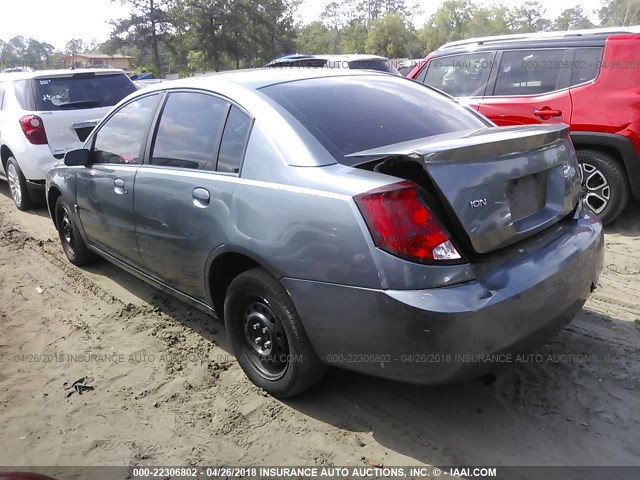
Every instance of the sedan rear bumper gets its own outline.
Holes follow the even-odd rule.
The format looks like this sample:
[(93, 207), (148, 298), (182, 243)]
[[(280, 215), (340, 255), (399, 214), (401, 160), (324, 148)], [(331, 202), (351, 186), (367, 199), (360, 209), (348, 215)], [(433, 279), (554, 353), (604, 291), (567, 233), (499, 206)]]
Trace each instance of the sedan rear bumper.
[(465, 379), (485, 373), (502, 361), (509, 361), (508, 354), (523, 352), (546, 340), (569, 323), (585, 302), (596, 283), (603, 265), (604, 245), (602, 226), (596, 216), (588, 212), (580, 220), (565, 220), (534, 239), (522, 242), (508, 254), (501, 253), (477, 268), (477, 280), (449, 287), (410, 291), (377, 290), (287, 278), (281, 280), (292, 297), (310, 339), (320, 358), (327, 363), (372, 375), (411, 382), (433, 384)]

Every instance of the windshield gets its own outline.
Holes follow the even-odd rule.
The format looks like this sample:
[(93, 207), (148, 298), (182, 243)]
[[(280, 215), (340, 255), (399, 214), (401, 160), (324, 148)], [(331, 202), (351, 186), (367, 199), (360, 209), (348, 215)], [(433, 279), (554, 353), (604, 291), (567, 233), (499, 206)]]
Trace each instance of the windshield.
[(418, 83), (399, 77), (376, 75), (349, 76), (309, 79), (263, 87), (261, 91), (293, 115), (340, 163), (351, 165), (358, 163), (358, 159), (344, 156), (352, 153), (406, 141), (453, 132), (481, 128), (488, 125), (478, 116), (448, 97)]
[(92, 73), (81, 73), (68, 77), (55, 77), (34, 79), (36, 98), (36, 109), (43, 111), (74, 109), (83, 109), (113, 106), (123, 98), (136, 90), (135, 86), (125, 74), (96, 75)]

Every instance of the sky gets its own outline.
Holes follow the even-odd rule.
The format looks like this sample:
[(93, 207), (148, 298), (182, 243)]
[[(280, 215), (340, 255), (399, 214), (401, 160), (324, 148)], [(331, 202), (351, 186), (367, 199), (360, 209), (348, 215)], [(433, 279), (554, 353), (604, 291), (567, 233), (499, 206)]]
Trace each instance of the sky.
[[(110, 20), (127, 17), (128, 7), (121, 4), (119, 0), (29, 0), (25, 3), (6, 0), (2, 0), (0, 20), (0, 39), (6, 41), (17, 35), (34, 38), (39, 41), (49, 43), (58, 49), (64, 50), (66, 43), (73, 38), (80, 38), (89, 44), (94, 40), (101, 42), (107, 39), (111, 30)], [(597, 23), (597, 15), (591, 13), (600, 7), (604, 0), (540, 0), (546, 10), (546, 18), (554, 19), (565, 9), (574, 7), (579, 2), (585, 13), (589, 14), (592, 21)], [(324, 7), (333, 0), (305, 0), (298, 12), (298, 19), (305, 23), (319, 19)], [(438, 7), (441, 2), (432, 0), (420, 0), (423, 15), (415, 20), (416, 26), (421, 26)], [(520, 4), (523, 0), (476, 0), (477, 3), (490, 4), (503, 4), (511, 8)], [(18, 7), (21, 5), (28, 5), (27, 11)], [(414, 4), (417, 0), (407, 0), (408, 5)]]

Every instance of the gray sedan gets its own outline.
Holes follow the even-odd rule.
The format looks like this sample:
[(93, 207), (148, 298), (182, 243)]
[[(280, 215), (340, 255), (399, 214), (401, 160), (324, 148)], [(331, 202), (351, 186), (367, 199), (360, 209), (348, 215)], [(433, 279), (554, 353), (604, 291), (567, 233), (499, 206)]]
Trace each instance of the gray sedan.
[(99, 255), (188, 303), (223, 317), (232, 348), (243, 370), (254, 383), (280, 398), (297, 394), (318, 381), (330, 364), (377, 376), (417, 383), (442, 383), (481, 375), (511, 352), (525, 351), (567, 325), (596, 285), (603, 263), (603, 236), (601, 222), (583, 203), (576, 156), (565, 125), (497, 128), (485, 118), (433, 89), (400, 77), (365, 71), (263, 69), (187, 79), (152, 86), (128, 96), (96, 127), (82, 149), (71, 152), (49, 174), (46, 185), (48, 206), (67, 258), (79, 266)]

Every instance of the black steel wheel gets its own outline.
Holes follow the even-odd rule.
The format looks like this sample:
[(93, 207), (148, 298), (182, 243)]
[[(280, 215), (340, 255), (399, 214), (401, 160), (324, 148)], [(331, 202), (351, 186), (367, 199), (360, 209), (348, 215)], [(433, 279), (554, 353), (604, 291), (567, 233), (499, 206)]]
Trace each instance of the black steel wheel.
[(69, 261), (78, 266), (86, 264), (93, 260), (95, 257), (93, 253), (89, 251), (80, 233), (77, 228), (71, 209), (64, 201), (61, 196), (56, 200), (55, 211), (56, 225), (63, 250)]
[(293, 396), (305, 390), (320, 380), (326, 369), (314, 351), (291, 299), (280, 283), (262, 267), (242, 272), (230, 284), (225, 298), (224, 311), (225, 326), (235, 355), (242, 369), (252, 382), (274, 396), (282, 398)]
[(288, 366), (289, 348), (287, 335), (281, 320), (266, 299), (255, 293), (248, 293), (242, 303), (243, 329), (245, 338), (244, 353), (256, 368), (260, 370), (265, 378), (276, 380), (284, 375)]

